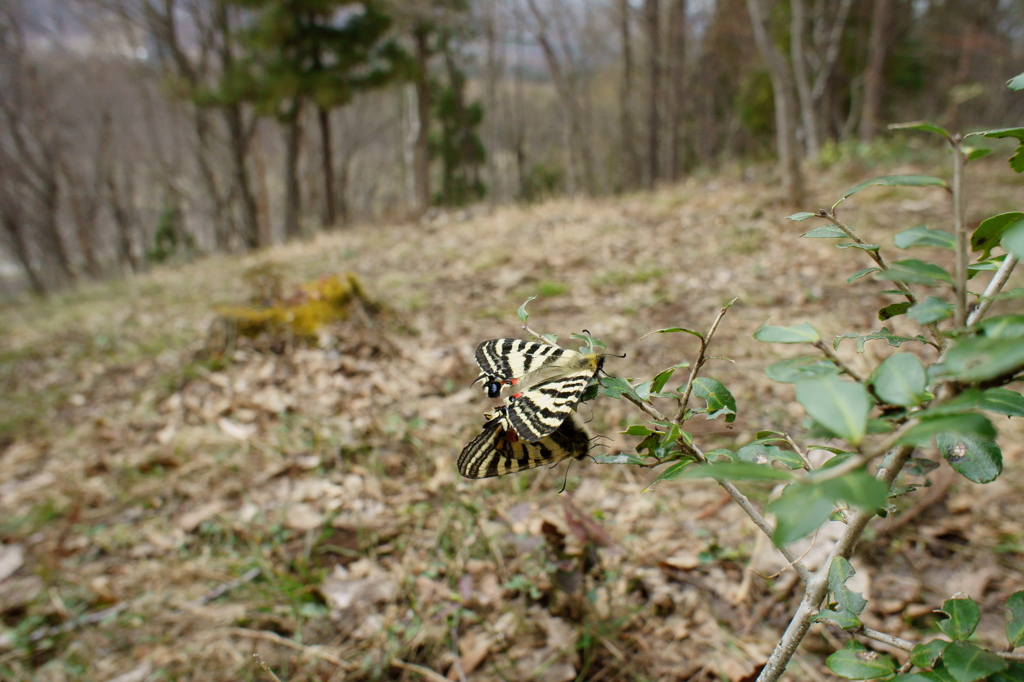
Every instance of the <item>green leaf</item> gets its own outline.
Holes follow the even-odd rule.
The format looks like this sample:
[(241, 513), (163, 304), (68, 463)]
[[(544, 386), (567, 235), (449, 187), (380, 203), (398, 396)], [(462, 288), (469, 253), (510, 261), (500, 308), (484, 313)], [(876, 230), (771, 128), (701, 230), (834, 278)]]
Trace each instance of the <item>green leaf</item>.
[(1024, 315), (1003, 315), (985, 319), (977, 324), (987, 338), (1019, 338), (1024, 337)]
[(958, 340), (948, 349), (943, 362), (932, 366), (930, 379), (954, 379), (969, 383), (984, 381), (1024, 370), (1024, 344), (1017, 339), (973, 337)]
[(896, 247), (902, 249), (906, 249), (916, 246), (932, 246), (953, 249), (955, 245), (954, 237), (949, 231), (928, 228), (922, 224), (895, 234), (893, 240)]
[(990, 217), (981, 222), (972, 234), (970, 243), (972, 251), (984, 251), (981, 259), (988, 259), (992, 248), (999, 245), (1005, 231), (1010, 228), (1024, 223), (1024, 213), (1018, 212), (1007, 212)]
[(928, 295), (925, 300), (913, 306), (907, 311), (910, 318), (921, 324), (925, 325), (940, 321), (953, 315), (953, 306), (942, 299)]
[(610, 398), (619, 399), (624, 395), (640, 400), (633, 387), (627, 379), (618, 377), (603, 377), (599, 380), (600, 390), (600, 394)]
[(868, 383), (874, 387), (875, 392), (881, 399), (890, 404), (910, 407), (918, 405), (931, 396), (925, 389), (926, 385), (925, 369), (918, 357), (910, 353), (897, 353), (886, 359), (869, 377)]
[(725, 386), (716, 380), (703, 377), (699, 377), (693, 381), (693, 394), (706, 401), (707, 405), (706, 409), (707, 419), (715, 419), (720, 416), (724, 416), (726, 423), (734, 422), (736, 415), (736, 403), (735, 399)]
[(964, 148), (966, 162), (970, 162), (984, 157), (990, 154), (994, 151), (992, 148), (982, 147), (965, 147)]
[(820, 336), (812, 326), (805, 322), (799, 325), (784, 327), (762, 325), (753, 335), (756, 340), (767, 343), (813, 343), (820, 340)]
[(948, 272), (937, 264), (914, 259), (907, 259), (893, 262), (888, 269), (879, 273), (879, 278), (893, 281), (914, 283), (937, 287), (940, 283), (952, 285), (952, 278)]
[(944, 682), (944, 679), (932, 672), (922, 672), (918, 673), (914, 673), (900, 674), (889, 680), (889, 682)]
[(911, 305), (909, 302), (901, 302), (899, 303), (891, 304), (880, 309), (877, 314), (879, 321), (885, 321), (892, 318), (906, 313), (909, 309)]
[(983, 296), (981, 300), (1003, 300), (1019, 298), (1024, 298), (1024, 287), (1015, 287), (1009, 290), (1005, 290), (1001, 293), (990, 296)]
[(735, 457), (735, 453), (725, 448), (716, 448), (706, 452), (705, 456), (708, 462), (729, 462), (733, 461)]
[(918, 667), (927, 668), (932, 668), (950, 642), (938, 639), (934, 639), (929, 642), (917, 645), (912, 649), (910, 657), (911, 662)]
[(935, 438), (937, 448), (954, 470), (972, 482), (985, 484), (993, 481), (1002, 473), (1002, 455), (999, 447), (992, 439), (981, 439), (969, 434), (954, 435), (947, 433), (939, 433)]
[(663, 481), (675, 480), (682, 477), (687, 468), (693, 468), (694, 463), (691, 459), (674, 462), (668, 466), (652, 481), (648, 484), (647, 489), (649, 489), (658, 482)]
[(987, 682), (1021, 682), (1024, 678), (1024, 664), (1014, 661), (1007, 661), (1007, 667), (1002, 671), (990, 675)]
[(665, 369), (653, 378), (651, 387), (652, 393), (660, 393), (675, 371), (676, 367)]
[(828, 574), (829, 588), (838, 604), (845, 610), (858, 615), (867, 604), (867, 600), (860, 594), (849, 589), (845, 583), (856, 573), (849, 561), (842, 557), (835, 557), (830, 565)]
[(917, 130), (937, 134), (948, 140), (952, 138), (945, 129), (937, 125), (922, 121), (913, 122), (890, 124), (886, 127), (891, 130)]
[(811, 479), (788, 486), (778, 498), (769, 503), (767, 509), (776, 515), (776, 529), (772, 539), (776, 545), (781, 546), (802, 538), (816, 530), (830, 515), (837, 501), (842, 500), (862, 508), (876, 509), (886, 502), (887, 486), (863, 471), (855, 471), (838, 478), (815, 481)]
[(1009, 613), (1007, 619), (1006, 628), (1007, 640), (1011, 648), (1015, 648), (1024, 645), (1024, 591), (1017, 591), (1008, 598), (1006, 604), (1006, 608)]
[(974, 682), (987, 678), (988, 676), (1006, 669), (1009, 664), (1005, 660), (972, 644), (964, 642), (953, 642), (948, 645), (943, 653), (942, 659), (944, 666), (957, 682)]
[(527, 304), (536, 299), (536, 296), (530, 296), (518, 309), (517, 314), (520, 320), (524, 323), (526, 323), (529, 315), (526, 311)]
[(813, 622), (826, 621), (839, 627), (846, 630), (855, 630), (861, 628), (863, 624), (856, 614), (844, 609), (839, 611), (827, 609), (823, 609), (811, 619)]
[(829, 517), (834, 507), (834, 501), (828, 490), (822, 486), (813, 486), (806, 484), (794, 484), (787, 487), (780, 496), (768, 504), (767, 510), (776, 515), (776, 527), (772, 538), (774, 543), (780, 547), (805, 537), (819, 528)]
[(871, 252), (879, 251), (881, 245), (875, 244), (859, 243), (851, 242), (849, 243), (842, 243), (836, 245), (838, 249), (842, 249), (853, 248)]
[[(703, 335), (696, 331), (690, 329), (679, 327), (672, 327), (655, 330), (650, 332), (639, 338), (642, 339), (653, 334), (680, 333), (679, 332), (690, 334), (702, 339), (703, 341)], [(677, 366), (689, 366), (681, 364)]]
[(1024, 89), (1024, 72), (1007, 81), (1007, 87), (1013, 90), (1018, 91)]
[(978, 606), (971, 598), (956, 598), (945, 601), (940, 612), (948, 616), (938, 621), (937, 625), (942, 632), (955, 641), (966, 641), (974, 631), (980, 620), (980, 610)]
[(876, 267), (869, 268), (863, 269), (855, 273), (846, 279), (847, 283), (852, 283), (862, 278), (868, 274), (875, 272), (880, 272), (880, 268)]
[(1024, 143), (1024, 127), (1018, 127), (1014, 128), (1007, 128), (976, 132), (965, 135), (964, 138), (980, 135), (992, 139), (1014, 138)]
[(981, 409), (999, 414), (1010, 416), (1024, 417), (1024, 396), (1010, 389), (998, 387), (984, 390), (982, 400), (977, 406)]
[(796, 398), (810, 416), (833, 433), (854, 445), (859, 444), (866, 432), (867, 419), (871, 406), (871, 401), (865, 388), (859, 384), (841, 380), (833, 375), (812, 379), (806, 379), (796, 382)]
[(841, 677), (854, 680), (870, 680), (888, 676), (895, 672), (897, 668), (895, 660), (887, 654), (881, 654), (865, 649), (855, 649), (847, 648), (836, 651), (826, 658), (826, 665), (832, 672)]
[(987, 138), (995, 139), (1008, 138), (1014, 138), (1018, 140), (1018, 144), (1013, 155), (1009, 160), (1010, 168), (1018, 173), (1024, 172), (1024, 128), (1006, 128), (975, 133), (965, 136), (965, 138), (971, 135), (982, 135)]
[(632, 424), (625, 431), (619, 432), (624, 435), (644, 437), (656, 432), (643, 425), (637, 424)]
[(642, 401), (647, 401), (650, 396), (653, 381), (649, 380), (649, 381), (642, 382), (633, 387), (633, 393), (636, 398)]
[(848, 234), (834, 225), (830, 224), (814, 228), (800, 235), (803, 238), (849, 238)]
[(807, 212), (799, 212), (786, 217), (786, 219), (798, 222), (805, 220), (812, 217), (816, 217), (818, 214)]
[(687, 471), (680, 477), (687, 478), (709, 478), (717, 480), (782, 481), (791, 481), (796, 478), (793, 474), (783, 470), (745, 462), (724, 462), (694, 466)]
[(800, 379), (826, 375), (837, 375), (839, 371), (838, 367), (832, 362), (823, 358), (808, 356), (799, 356), (773, 363), (765, 368), (765, 373), (771, 380), (781, 383), (793, 383)]
[(806, 468), (803, 461), (793, 450), (784, 450), (777, 446), (769, 445), (759, 441), (744, 446), (735, 452), (740, 461), (763, 465), (769, 465), (775, 461), (780, 462), (790, 469)]
[(939, 178), (929, 176), (911, 175), (896, 175), (892, 176), (883, 176), (862, 182), (849, 189), (843, 194), (842, 199), (845, 199), (862, 190), (868, 187), (875, 186), (934, 186), (947, 187), (947, 183)]
[(1004, 249), (1019, 260), (1024, 258), (1024, 220), (1011, 227), (1007, 228), (1002, 237), (1001, 244)]
[(837, 336), (833, 345), (837, 350), (842, 340), (852, 338), (857, 339), (857, 352), (863, 352), (865, 343), (870, 340), (885, 340), (890, 346), (899, 347), (903, 342), (912, 341), (918, 341), (922, 343), (927, 343), (927, 341), (923, 336), (911, 337), (906, 337), (893, 335), (886, 326), (877, 332), (862, 336), (852, 332)]
[(920, 446), (928, 444), (932, 438), (940, 434), (957, 434), (961, 437), (965, 435), (978, 437), (983, 440), (993, 440), (996, 433), (990, 421), (982, 415), (973, 413), (954, 414), (923, 420), (906, 431), (900, 439), (900, 443)]
[(608, 454), (590, 455), (590, 459), (595, 463), (599, 464), (632, 465), (646, 466), (647, 464), (645, 460), (637, 455), (629, 453), (612, 454)]

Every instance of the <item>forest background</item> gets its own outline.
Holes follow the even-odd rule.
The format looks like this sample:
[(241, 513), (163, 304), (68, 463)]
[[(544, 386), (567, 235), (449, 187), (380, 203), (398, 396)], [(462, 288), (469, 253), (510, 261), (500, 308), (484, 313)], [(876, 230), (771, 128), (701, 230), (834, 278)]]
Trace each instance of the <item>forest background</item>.
[(602, 196), (657, 186), (733, 162), (752, 163), (776, 156), (789, 201), (802, 198), (801, 159), (828, 165), (844, 154), (876, 159), (897, 154), (902, 137), (881, 148), (867, 146), (887, 121), (940, 120), (949, 128), (1013, 125), (1024, 107), (1004, 86), (1024, 54), (1024, 4), (1015, 0), (902, 1), (898, 0), (664, 0), (584, 2), (434, 0), (363, 2), (325, 0), (11, 0), (0, 9), (0, 238), (5, 292), (29, 287), (38, 294), (176, 257), (250, 250), (358, 222), (419, 218), (433, 206), (497, 205), (552, 196)]

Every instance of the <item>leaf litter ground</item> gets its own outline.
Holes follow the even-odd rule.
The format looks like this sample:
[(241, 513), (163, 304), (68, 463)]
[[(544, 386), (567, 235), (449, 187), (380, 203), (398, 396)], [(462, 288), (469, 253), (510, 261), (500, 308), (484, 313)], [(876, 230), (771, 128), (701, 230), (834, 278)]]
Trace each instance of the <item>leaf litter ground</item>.
[[(772, 549), (716, 486), (703, 482), (663, 483), (642, 493), (657, 471), (582, 463), (571, 466), (561, 495), (564, 466), (478, 482), (459, 479), (453, 463), (490, 404), (473, 381), (475, 345), (486, 338), (523, 335), (514, 310), (530, 295), (533, 328), (567, 337), (585, 328), (626, 359), (608, 359), (610, 374), (645, 378), (696, 353), (696, 338), (681, 334), (640, 337), (653, 329), (680, 326), (705, 331), (724, 302), (738, 296), (715, 338), (705, 376), (721, 380), (737, 397), (739, 417), (731, 429), (720, 421), (690, 422), (704, 449), (748, 443), (761, 427), (796, 428), (802, 418), (789, 386), (768, 382), (763, 367), (799, 349), (755, 343), (750, 336), (760, 324), (813, 324), (824, 336), (878, 330), (875, 310), (892, 302), (870, 278), (844, 283), (867, 259), (823, 240), (796, 240), (809, 223), (787, 223), (768, 180), (725, 175), (625, 198), (572, 201), (445, 216), (428, 224), (363, 227), (241, 258), (217, 257), (121, 283), (89, 286), (46, 302), (8, 306), (0, 330), (0, 533), (0, 678), (15, 680), (270, 680), (252, 656), (257, 653), (282, 680), (443, 679), (497, 680), (746, 679), (772, 649), (800, 594), (790, 572), (764, 579), (782, 568)], [(980, 640), (999, 647), (1005, 597), (1023, 587), (1021, 426), (1003, 420), (1005, 474), (982, 489), (940, 468), (931, 487), (906, 498), (904, 516), (876, 523), (854, 565), (870, 606), (863, 619), (869, 626), (916, 641), (932, 630), (940, 602), (961, 590), (983, 606)], [(324, 329), (318, 343), (270, 346), (240, 341), (222, 359), (209, 352), (215, 306), (242, 304), (250, 294), (243, 274), (271, 263), (290, 285), (351, 271), (386, 311), (377, 317), (355, 316)], [(867, 241), (888, 246), (895, 231), (919, 224), (948, 228), (947, 200), (941, 191), (884, 188), (843, 205)], [(598, 400), (581, 410), (610, 453), (636, 444), (616, 432), (643, 417), (616, 401)], [(971, 207), (1020, 205), (1024, 191), (994, 162), (973, 172)], [(846, 635), (816, 626), (793, 667), (793, 679), (832, 680), (822, 660)], [(834, 170), (815, 179), (811, 193), (826, 205), (857, 179)], [(847, 341), (842, 356), (862, 371), (891, 352), (877, 340), (860, 356)], [(817, 562), (834, 529), (823, 528), (805, 561)], [(885, 323), (896, 333), (917, 332), (898, 317)], [(747, 492), (763, 504), (770, 491), (754, 487)]]

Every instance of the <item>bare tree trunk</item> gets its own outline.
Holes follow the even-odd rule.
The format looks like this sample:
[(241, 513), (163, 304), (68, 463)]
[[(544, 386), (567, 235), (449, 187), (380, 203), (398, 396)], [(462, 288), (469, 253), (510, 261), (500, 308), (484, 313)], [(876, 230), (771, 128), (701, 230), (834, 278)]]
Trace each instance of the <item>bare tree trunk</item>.
[(140, 264), (135, 255), (133, 247), (132, 232), (133, 223), (128, 205), (131, 200), (131, 171), (122, 174), (128, 187), (126, 193), (130, 196), (126, 198), (123, 194), (115, 175), (115, 169), (111, 169), (107, 176), (108, 194), (112, 213), (117, 229), (117, 248), (118, 258), (121, 263), (129, 266), (133, 272), (139, 272)]
[(3, 227), (13, 248), (15, 256), (22, 267), (33, 291), (40, 296), (45, 296), (48, 292), (47, 286), (32, 261), (28, 243), (25, 238), (24, 227), (20, 220), (7, 210), (3, 210), (0, 214), (0, 223)]
[(868, 51), (868, 62), (864, 71), (863, 106), (857, 136), (863, 141), (870, 141), (877, 133), (881, 116), (882, 95), (884, 83), (884, 67), (887, 49), (886, 37), (891, 0), (874, 0)]
[(330, 111), (321, 106), (317, 106), (317, 112), (321, 141), (321, 158), (324, 187), (324, 202), (322, 219), (325, 226), (334, 226), (336, 222), (335, 180), (334, 175)]
[[(535, 37), (541, 48), (566, 115), (566, 138), (569, 149), (569, 176), (582, 175), (586, 193), (592, 194), (594, 190), (592, 152), (585, 138), (583, 124), (584, 116), (574, 89), (567, 76), (547, 32), (547, 20), (536, 4), (535, 0), (527, 0), (537, 26)], [(577, 163), (583, 168), (576, 169)], [(577, 170), (583, 171), (578, 175)]]
[[(250, 250), (261, 247), (259, 219), (257, 212), (246, 163), (249, 151), (249, 135), (246, 129), (243, 106), (236, 102), (221, 107), (228, 131), (229, 145), (235, 188), (241, 203), (242, 223), (240, 237), (245, 247)], [(215, 18), (217, 29), (220, 33), (219, 54), (222, 69), (229, 72), (234, 68), (235, 56), (232, 50), (232, 31), (226, 2), (215, 2)]]
[(675, 0), (671, 6), (669, 14), (669, 43), (667, 47), (669, 62), (669, 82), (670, 102), (669, 113), (670, 135), (670, 176), (673, 181), (678, 180), (682, 174), (684, 164), (683, 129), (685, 100), (687, 13), (687, 0)]
[(48, 152), (44, 156), (45, 174), (40, 179), (42, 186), (39, 195), (39, 203), (42, 214), (39, 226), (42, 238), (48, 252), (54, 258), (62, 276), (70, 283), (74, 282), (76, 278), (66, 246), (59, 230), (60, 189), (57, 175), (58, 171), (56, 161), (52, 153)]
[(790, 39), (791, 57), (796, 88), (799, 99), (799, 105), (805, 144), (805, 153), (808, 158), (817, 158), (820, 152), (820, 142), (814, 100), (807, 70), (807, 58), (803, 41), (807, 25), (804, 0), (791, 0), (791, 20)]
[(301, 108), (300, 104), (295, 104), (283, 123), (285, 135), (285, 178), (284, 231), (285, 239), (289, 241), (302, 236), (300, 221), (301, 199), (298, 171), (302, 129), (301, 120)]
[(649, 87), (648, 92), (648, 133), (647, 166), (645, 176), (645, 183), (647, 187), (653, 187), (659, 178), (659, 160), (658, 156), (660, 129), (660, 124), (658, 108), (660, 93), (661, 68), (659, 13), (659, 0), (645, 0), (644, 11), (649, 53), (648, 68)]
[(428, 74), (429, 49), (428, 44), (428, 29), (421, 25), (414, 30), (415, 56), (417, 68), (415, 77), (417, 114), (419, 121), (418, 134), (414, 150), (414, 164), (413, 171), (418, 205), (413, 208), (413, 216), (418, 218), (424, 214), (430, 205), (430, 166), (429, 149), (430, 89)]
[[(496, 12), (495, 2), (487, 2), (484, 32), (486, 47), (485, 84), (487, 118), (485, 124), (489, 133), (488, 137), (492, 141), (496, 140), (497, 119), (498, 107), (497, 84), (499, 73), (499, 66), (497, 50), (496, 20), (495, 16)], [(486, 158), (486, 164), (488, 181), (490, 185), (488, 193), (488, 205), (493, 208), (497, 204), (499, 187), (498, 172), (495, 153), (487, 153)]]
[(620, 94), (620, 115), (621, 155), (622, 153), (620, 184), (624, 190), (635, 186), (640, 164), (637, 153), (632, 111), (634, 97), (632, 76), (633, 70), (632, 44), (629, 0), (619, 0), (620, 28), (623, 73)]
[(772, 84), (775, 119), (777, 152), (779, 160), (779, 170), (787, 202), (795, 207), (803, 203), (804, 182), (798, 156), (795, 133), (796, 125), (796, 117), (790, 75), (784, 59), (772, 40), (768, 30), (766, 14), (760, 0), (747, 0), (747, 5), (758, 50), (766, 63)]

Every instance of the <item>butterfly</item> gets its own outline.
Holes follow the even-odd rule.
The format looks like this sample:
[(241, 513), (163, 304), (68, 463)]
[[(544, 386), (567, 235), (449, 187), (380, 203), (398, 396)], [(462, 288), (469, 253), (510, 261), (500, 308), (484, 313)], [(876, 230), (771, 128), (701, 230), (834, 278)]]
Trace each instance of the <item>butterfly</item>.
[(482, 373), (473, 383), (481, 381), (489, 397), (498, 398), (504, 385), (516, 386), (516, 392), (509, 397), (509, 403), (504, 408), (507, 419), (518, 436), (523, 440), (534, 443), (554, 432), (566, 419), (577, 404), (590, 381), (603, 367), (604, 355), (594, 352), (579, 352), (543, 343), (511, 339), (496, 339), (483, 342), (478, 346), (475, 356)]
[(477, 479), (503, 475), (547, 464), (553, 464), (569, 458), (582, 458), (588, 454), (590, 447), (590, 437), (585, 428), (574, 415), (566, 419), (550, 434), (533, 442), (520, 439), (516, 431), (512, 429), (508, 416), (509, 407), (505, 406), (487, 415), (482, 432), (466, 445), (459, 457), (457, 467), (463, 477)]

